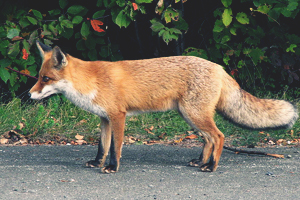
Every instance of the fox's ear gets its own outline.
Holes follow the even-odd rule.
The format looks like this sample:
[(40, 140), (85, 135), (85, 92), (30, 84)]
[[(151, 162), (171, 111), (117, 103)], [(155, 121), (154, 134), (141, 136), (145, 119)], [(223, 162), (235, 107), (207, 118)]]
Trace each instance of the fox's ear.
[(61, 50), (58, 46), (55, 46), (52, 51), (52, 58), (51, 58), (54, 64), (54, 67), (58, 70), (62, 69), (62, 68), (68, 64), (68, 61), (66, 56)]
[(36, 41), (36, 44), (40, 52), (41, 57), (44, 59), (44, 56), (45, 52), (46, 52), (52, 51), (52, 48), (38, 41)]

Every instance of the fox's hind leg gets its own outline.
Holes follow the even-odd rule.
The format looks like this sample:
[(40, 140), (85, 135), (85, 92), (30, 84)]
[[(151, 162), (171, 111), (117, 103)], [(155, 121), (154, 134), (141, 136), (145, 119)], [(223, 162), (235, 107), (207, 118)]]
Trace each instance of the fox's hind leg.
[(216, 170), (219, 162), (223, 147), (224, 141), (224, 135), (216, 126), (213, 119), (214, 109), (204, 105), (199, 106), (195, 106), (195, 104), (190, 104), (187, 102), (183, 105), (179, 105), (179, 110), (182, 115), (187, 122), (194, 128), (195, 128), (201, 132), (205, 142), (202, 153), (201, 154), (199, 160), (192, 160), (190, 163), (191, 166), (200, 166), (201, 171), (206, 171), (211, 172)]
[(86, 164), (87, 167), (103, 167), (105, 163), (106, 158), (108, 154), (111, 143), (111, 135), (112, 135), (111, 131), (111, 127), (108, 120), (104, 118), (101, 118), (101, 129), (100, 140), (99, 140), (97, 156), (96, 156), (95, 160), (88, 161)]
[[(211, 157), (206, 157), (212, 154), (213, 146), (213, 141), (210, 140), (214, 139), (208, 136), (204, 133), (198, 132), (198, 133), (202, 138), (204, 141), (204, 146), (202, 151), (199, 157), (199, 159), (192, 159), (188, 164), (189, 166), (198, 167), (203, 166), (201, 165), (208, 163), (206, 162), (210, 162), (207, 160), (213, 157), (209, 156)], [(202, 155), (206, 155), (205, 157)]]

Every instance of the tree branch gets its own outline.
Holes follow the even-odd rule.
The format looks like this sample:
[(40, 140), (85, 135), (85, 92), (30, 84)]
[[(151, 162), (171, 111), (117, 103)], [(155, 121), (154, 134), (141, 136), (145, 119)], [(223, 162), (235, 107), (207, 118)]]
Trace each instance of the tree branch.
[(38, 78), (27, 74), (21, 72), (13, 69), (9, 67), (6, 67), (6, 69), (8, 69), (20, 74), (25, 76), (31, 78), (38, 80)]
[(228, 150), (230, 151), (234, 151), (236, 154), (241, 153), (251, 154), (262, 155), (269, 156), (277, 158), (284, 158), (284, 155), (280, 154), (271, 154), (259, 151), (251, 151), (239, 149), (229, 147), (225, 146), (223, 148)]

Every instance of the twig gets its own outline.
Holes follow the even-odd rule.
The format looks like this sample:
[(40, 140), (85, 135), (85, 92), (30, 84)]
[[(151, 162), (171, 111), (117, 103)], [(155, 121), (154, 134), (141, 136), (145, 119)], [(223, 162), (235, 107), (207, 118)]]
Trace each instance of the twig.
[(9, 67), (5, 67), (8, 69), (20, 74), (28, 77), (31, 78), (38, 80), (38, 78), (27, 74), (21, 72), (13, 69)]
[(284, 155), (280, 154), (272, 154), (264, 152), (258, 151), (251, 151), (239, 149), (229, 147), (225, 146), (222, 148), (229, 150), (229, 151), (233, 151), (238, 154), (239, 153), (254, 154), (258, 155), (262, 155), (269, 156), (277, 158), (284, 158)]

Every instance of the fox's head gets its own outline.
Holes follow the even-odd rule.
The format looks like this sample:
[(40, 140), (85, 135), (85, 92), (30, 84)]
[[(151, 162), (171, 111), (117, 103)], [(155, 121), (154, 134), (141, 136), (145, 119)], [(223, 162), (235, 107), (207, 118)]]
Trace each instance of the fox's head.
[(33, 86), (29, 92), (32, 99), (41, 99), (49, 96), (56, 93), (62, 93), (61, 89), (63, 86), (64, 75), (63, 73), (65, 68), (68, 64), (68, 55), (64, 54), (58, 46), (52, 48), (41, 43), (37, 41), (37, 46), (40, 52), (43, 61), (41, 69), (39, 73), (39, 77), (37, 83)]

